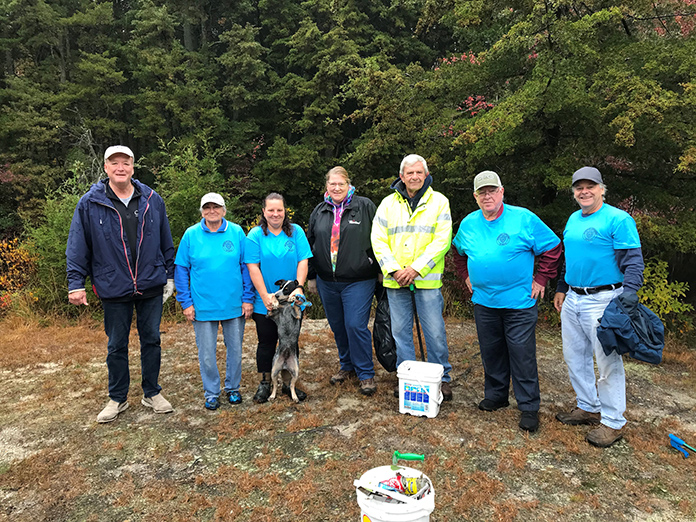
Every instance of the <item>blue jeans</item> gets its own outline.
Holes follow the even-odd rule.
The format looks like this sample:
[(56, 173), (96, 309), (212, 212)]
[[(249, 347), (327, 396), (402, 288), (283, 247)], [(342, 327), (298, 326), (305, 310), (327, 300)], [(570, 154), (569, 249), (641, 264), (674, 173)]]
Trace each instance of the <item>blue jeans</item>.
[(108, 352), (106, 361), (109, 375), (108, 382), (110, 399), (120, 403), (126, 401), (129, 389), (130, 379), (128, 361), (128, 343), (134, 308), (136, 312), (136, 324), (140, 341), (140, 346), (142, 385), (144, 396), (148, 398), (156, 395), (162, 390), (158, 383), (161, 359), (160, 334), (160, 324), (162, 312), (162, 295), (150, 298), (119, 302), (103, 301), (104, 319), (105, 332), (108, 338)]
[(201, 377), (203, 383), (204, 395), (206, 400), (219, 397), (220, 393), (220, 375), (218, 369), (216, 356), (218, 332), (218, 324), (222, 325), (223, 336), (226, 350), (225, 392), (238, 391), (240, 386), (241, 376), (242, 343), (245, 325), (245, 318), (241, 316), (233, 319), (218, 321), (194, 321), (193, 323), (196, 339)]
[(514, 393), (520, 411), (539, 411), (540, 393), (536, 355), (536, 347), (535, 328), (538, 317), (537, 305), (526, 309), (498, 309), (475, 304), (474, 313), (485, 378), (484, 398), (497, 402), (504, 402), (508, 400), (510, 380), (512, 380)]
[[(623, 415), (626, 407), (625, 374), (622, 357), (614, 351), (607, 357), (596, 335), (597, 327), (606, 307), (612, 299), (623, 292), (623, 288), (611, 291), (605, 291), (590, 295), (580, 295), (571, 290), (567, 293), (561, 312), (563, 352), (571, 383), (577, 397), (577, 406), (582, 410), (594, 413), (601, 412), (601, 423), (613, 429), (621, 429), (627, 423)], [(600, 377), (596, 381), (593, 359), (593, 354), (596, 361)]]
[(317, 276), (317, 287), (327, 318), (335, 339), (339, 354), (340, 368), (345, 371), (355, 371), (359, 380), (365, 380), (375, 377), (372, 354), (372, 338), (368, 326), (372, 301), (375, 289), (376, 279), (354, 282), (339, 282), (325, 281)]
[[(448, 360), (448, 350), (445, 326), (443, 316), (444, 300), (440, 289), (415, 289), (416, 306), (426, 344), (428, 362), (440, 363), (444, 368), (443, 382), (449, 382), (451, 367)], [(389, 301), (392, 333), (394, 337), (397, 351), (397, 366), (407, 360), (417, 360), (415, 351), (413, 335), (414, 313), (411, 292), (408, 288), (402, 288), (396, 289), (388, 288), (387, 293)]]

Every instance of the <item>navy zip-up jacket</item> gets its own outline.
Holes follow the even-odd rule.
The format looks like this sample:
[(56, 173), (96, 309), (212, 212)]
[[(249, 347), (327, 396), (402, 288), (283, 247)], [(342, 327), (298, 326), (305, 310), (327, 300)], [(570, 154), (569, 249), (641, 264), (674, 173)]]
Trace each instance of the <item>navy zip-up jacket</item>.
[(635, 359), (657, 365), (661, 362), (664, 345), (664, 325), (656, 314), (640, 303), (632, 317), (621, 302), (620, 296), (616, 296), (607, 306), (597, 328), (597, 337), (602, 345), (604, 353), (608, 356), (613, 350), (620, 354), (628, 353)]
[(163, 200), (154, 190), (136, 180), (131, 180), (141, 193), (138, 208), (138, 221), (136, 255), (135, 263), (131, 258), (131, 249), (121, 222), (121, 218), (113, 203), (106, 195), (106, 179), (92, 186), (80, 200), (73, 215), (66, 251), (68, 284), (69, 291), (84, 288), (86, 277), (90, 277), (95, 292), (100, 299), (115, 299), (138, 296), (157, 287), (163, 287), (169, 279), (174, 279), (174, 262), (175, 250)]

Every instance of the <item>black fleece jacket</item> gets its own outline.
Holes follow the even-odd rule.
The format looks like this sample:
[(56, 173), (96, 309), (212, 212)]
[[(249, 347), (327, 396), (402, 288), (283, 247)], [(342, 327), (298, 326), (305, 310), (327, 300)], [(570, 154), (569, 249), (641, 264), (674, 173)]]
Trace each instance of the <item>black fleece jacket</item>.
[(372, 222), (377, 209), (372, 201), (367, 198), (355, 195), (345, 209), (341, 218), (341, 231), (335, 274), (332, 269), (330, 249), (331, 231), (334, 217), (333, 208), (330, 204), (324, 201), (315, 207), (310, 217), (307, 237), (313, 254), (309, 261), (309, 279), (314, 279), (317, 275), (326, 281), (349, 282), (359, 281), (375, 278), (380, 270), (372, 250), (370, 238)]

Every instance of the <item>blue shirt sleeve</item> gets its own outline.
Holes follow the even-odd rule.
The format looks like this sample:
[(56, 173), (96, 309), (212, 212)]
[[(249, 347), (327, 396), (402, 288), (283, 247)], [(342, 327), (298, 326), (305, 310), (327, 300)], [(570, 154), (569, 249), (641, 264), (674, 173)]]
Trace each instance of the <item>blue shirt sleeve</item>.
[(532, 214), (534, 222), (533, 237), (534, 244), (533, 249), (534, 255), (537, 256), (554, 248), (560, 244), (560, 240), (556, 234), (536, 215)]
[(634, 220), (629, 214), (624, 214), (623, 216), (615, 221), (615, 227), (612, 233), (613, 246), (615, 250), (640, 248), (641, 244), (636, 225)]
[(175, 257), (175, 263), (174, 280), (177, 293), (176, 296), (177, 301), (181, 303), (182, 308), (185, 309), (193, 304), (190, 288), (190, 269), (189, 246), (189, 237), (188, 233), (184, 233)]
[(312, 258), (313, 256), (309, 243), (305, 234), (303, 230), (299, 225), (293, 224), (294, 230), (293, 236), (295, 237), (295, 241), (297, 253), (297, 262), (307, 259)]
[(463, 249), (463, 229), (462, 224), (463, 226), (463, 220), (459, 226), (456, 234), (452, 243), (456, 250), (460, 256), (466, 255)]
[(239, 244), (242, 250), (240, 257), (240, 265), (243, 287), (242, 303), (249, 303), (253, 304), (255, 296), (254, 289), (247, 266), (245, 262), (246, 237), (244, 236), (243, 231), (240, 230)]
[(193, 305), (190, 289), (190, 268), (186, 266), (176, 264), (175, 266), (174, 279), (176, 290), (177, 291), (176, 298), (181, 305), (183, 310)]
[(259, 234), (263, 234), (260, 228), (256, 227), (249, 232), (246, 238), (244, 245), (244, 255), (243, 259), (244, 263), (259, 264), (261, 255), (260, 253)]

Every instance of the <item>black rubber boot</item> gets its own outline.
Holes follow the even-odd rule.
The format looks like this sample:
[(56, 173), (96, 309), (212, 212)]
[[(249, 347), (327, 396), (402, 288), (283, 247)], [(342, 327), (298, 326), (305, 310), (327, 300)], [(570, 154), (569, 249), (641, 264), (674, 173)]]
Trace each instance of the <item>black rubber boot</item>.
[(253, 397), (253, 402), (259, 404), (267, 402), (271, 394), (271, 390), (270, 375), (266, 373), (262, 373), (262, 379), (254, 396)]

